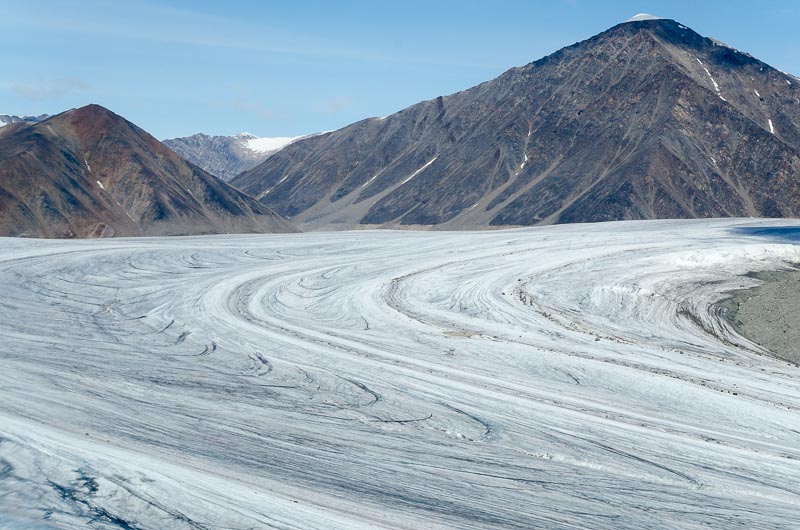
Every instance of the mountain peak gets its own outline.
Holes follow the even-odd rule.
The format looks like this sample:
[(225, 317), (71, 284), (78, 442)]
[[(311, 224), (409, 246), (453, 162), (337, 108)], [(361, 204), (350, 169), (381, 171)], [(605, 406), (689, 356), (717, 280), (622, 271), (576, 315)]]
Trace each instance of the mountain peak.
[(77, 131), (81, 132), (80, 136), (82, 137), (84, 132), (91, 132), (101, 129), (109, 129), (114, 127), (119, 124), (127, 123), (127, 120), (108, 109), (100, 105), (94, 104), (90, 104), (82, 107), (71, 109), (53, 117), (53, 121), (56, 123), (68, 124)]
[(664, 17), (661, 17), (645, 13), (640, 13), (633, 16), (625, 21), (626, 23), (631, 22), (636, 22), (654, 20), (664, 20)]
[(290, 145), (233, 180), (238, 187), (303, 226), (318, 229), (427, 226), (455, 229), (634, 219), (740, 216), (800, 216), (800, 187), (797, 183), (800, 151), (800, 114), (796, 81), (760, 61), (720, 45), (676, 21), (640, 14), (599, 34), (467, 90), (419, 103), (380, 120), (364, 120), (329, 134)]
[(43, 123), (12, 129), (0, 136), (0, 235), (23, 235), (37, 237), (93, 237), (143, 235), (182, 235), (206, 233), (296, 231), (293, 226), (266, 207), (185, 160), (137, 126), (102, 106), (92, 104), (60, 114)]
[(72, 109), (64, 113), (64, 115), (82, 120), (94, 120), (108, 118), (123, 120), (123, 118), (110, 110), (100, 105), (92, 103), (75, 109)]

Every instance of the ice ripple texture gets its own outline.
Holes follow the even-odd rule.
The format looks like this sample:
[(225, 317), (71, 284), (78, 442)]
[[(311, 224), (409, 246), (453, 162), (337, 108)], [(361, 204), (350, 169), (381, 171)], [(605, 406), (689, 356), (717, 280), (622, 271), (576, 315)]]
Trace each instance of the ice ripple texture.
[(0, 240), (0, 527), (5, 528), (321, 528), (684, 528), (800, 528), (800, 381), (797, 368), (771, 358), (729, 328), (714, 305), (725, 291), (755, 284), (742, 273), (784, 267), (800, 261), (798, 246), (762, 227), (798, 227), (783, 221), (719, 220), (578, 225), (478, 233), (365, 232), (89, 241)]

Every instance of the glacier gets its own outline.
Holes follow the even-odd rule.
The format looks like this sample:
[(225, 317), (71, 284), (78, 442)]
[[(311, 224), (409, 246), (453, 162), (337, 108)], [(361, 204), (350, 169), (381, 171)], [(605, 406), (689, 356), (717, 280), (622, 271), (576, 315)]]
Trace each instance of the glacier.
[(800, 233), (800, 223), (783, 220), (717, 220), (623, 222), (478, 232), (377, 231), (65, 241), (0, 238), (0, 528), (320, 528), (757, 528), (800, 527), (800, 381), (797, 369), (732, 331), (716, 304), (729, 291), (757, 284), (745, 272), (778, 269), (800, 262), (800, 246), (780, 233)]

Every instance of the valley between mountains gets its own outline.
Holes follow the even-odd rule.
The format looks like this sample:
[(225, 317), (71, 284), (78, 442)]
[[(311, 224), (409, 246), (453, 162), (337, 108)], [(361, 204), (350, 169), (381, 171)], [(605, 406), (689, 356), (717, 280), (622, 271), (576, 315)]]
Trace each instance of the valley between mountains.
[[(595, 36), (468, 89), (315, 135), (266, 138), (201, 134), (161, 141), (113, 111), (93, 103), (54, 115), (0, 114), (0, 529), (439, 529), (800, 528), (800, 385), (796, 325), (800, 276), (800, 79), (673, 20), (638, 15)], [(202, 101), (198, 83), (163, 100), (143, 89), (141, 106), (151, 101)], [(266, 52), (243, 41), (237, 61), (258, 52), (258, 65), (282, 69)], [(155, 24), (145, 40), (189, 47)], [(291, 42), (282, 44), (296, 75), (309, 68)], [(327, 66), (338, 75), (337, 50), (325, 50)], [(254, 110), (243, 90), (232, 107)], [(218, 33), (229, 18), (206, 16)], [(74, 90), (94, 90), (93, 85), (72, 80)], [(179, 54), (187, 67), (202, 54)], [(159, 9), (165, 19), (184, 11)]]

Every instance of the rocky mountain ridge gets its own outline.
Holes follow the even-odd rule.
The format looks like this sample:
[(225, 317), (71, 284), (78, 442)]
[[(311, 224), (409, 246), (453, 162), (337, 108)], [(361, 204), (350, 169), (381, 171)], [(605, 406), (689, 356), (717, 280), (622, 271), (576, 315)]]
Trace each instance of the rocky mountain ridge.
[(645, 18), (618, 25), (598, 35), (464, 91), (422, 102), (382, 119), (367, 119), (330, 133), (298, 141), (233, 180), (233, 184), (308, 229), (348, 229), (371, 226), (463, 229), (633, 219), (750, 216), (800, 217), (800, 81), (748, 55), (699, 34), (674, 20)]
[(33, 123), (42, 121), (48, 118), (50, 115), (44, 114), (37, 116), (21, 116), (4, 114), (0, 114), (0, 127), (1, 127), (15, 123), (24, 122), (29, 122)]

